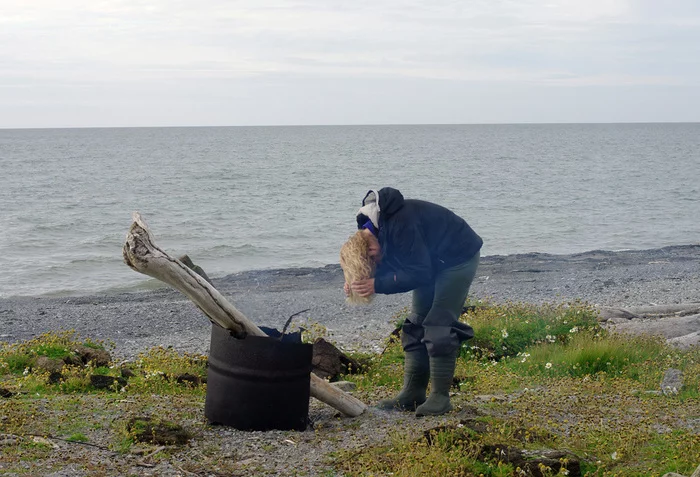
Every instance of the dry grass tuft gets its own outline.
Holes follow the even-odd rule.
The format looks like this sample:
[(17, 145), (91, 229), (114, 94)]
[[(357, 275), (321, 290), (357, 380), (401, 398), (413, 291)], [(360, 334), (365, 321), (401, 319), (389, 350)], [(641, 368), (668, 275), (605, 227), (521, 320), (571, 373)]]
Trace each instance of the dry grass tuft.
[[(359, 231), (350, 237), (340, 250), (340, 264), (344, 273), (345, 281), (349, 284), (358, 280), (372, 278), (375, 272), (375, 264), (369, 255), (369, 243), (366, 237)], [(362, 297), (352, 292), (352, 289), (346, 301), (353, 304), (369, 304), (372, 300), (374, 295), (367, 297)]]

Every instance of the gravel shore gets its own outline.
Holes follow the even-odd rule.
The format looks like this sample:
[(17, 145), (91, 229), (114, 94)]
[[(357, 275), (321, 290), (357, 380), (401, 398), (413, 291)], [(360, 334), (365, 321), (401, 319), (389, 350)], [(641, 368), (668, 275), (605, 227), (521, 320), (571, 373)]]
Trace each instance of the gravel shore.
[[(498, 302), (515, 301), (535, 303), (580, 300), (604, 306), (625, 307), (659, 304), (700, 303), (700, 243), (647, 250), (614, 252), (598, 251), (567, 255), (553, 255), (537, 253), (483, 257), (469, 296)], [(0, 341), (12, 342), (26, 339), (51, 330), (76, 330), (81, 336), (115, 343), (115, 355), (127, 359), (152, 346), (160, 345), (188, 352), (207, 353), (210, 330), (210, 322), (183, 294), (167, 288), (152, 291), (75, 297), (25, 297), (0, 299)], [(212, 280), (215, 286), (233, 304), (256, 324), (281, 328), (292, 314), (309, 309), (294, 319), (300, 324), (308, 320), (325, 326), (331, 339), (343, 349), (378, 350), (394, 325), (394, 315), (410, 304), (410, 294), (378, 296), (371, 306), (349, 306), (344, 301), (342, 272), (337, 264), (319, 268), (283, 269), (244, 272)]]

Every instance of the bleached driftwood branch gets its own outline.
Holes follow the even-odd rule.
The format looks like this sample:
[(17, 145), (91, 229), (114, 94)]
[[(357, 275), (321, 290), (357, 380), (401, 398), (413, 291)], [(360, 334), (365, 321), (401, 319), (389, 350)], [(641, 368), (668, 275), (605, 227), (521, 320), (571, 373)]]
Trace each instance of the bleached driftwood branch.
[[(131, 269), (162, 281), (183, 293), (213, 322), (224, 328), (232, 331), (234, 335), (243, 335), (266, 336), (266, 334), (230, 303), (207, 281), (178, 260), (170, 256), (156, 245), (147, 226), (138, 212), (134, 212), (132, 224), (127, 235), (123, 250), (124, 261)], [(313, 397), (352, 417), (362, 414), (366, 409), (366, 405), (354, 397), (340, 390), (311, 372), (310, 392)]]
[(700, 303), (685, 303), (683, 304), (659, 305), (640, 306), (623, 308), (602, 306), (598, 307), (602, 321), (615, 320), (627, 320), (645, 317), (658, 317), (681, 314), (684, 315), (700, 313)]

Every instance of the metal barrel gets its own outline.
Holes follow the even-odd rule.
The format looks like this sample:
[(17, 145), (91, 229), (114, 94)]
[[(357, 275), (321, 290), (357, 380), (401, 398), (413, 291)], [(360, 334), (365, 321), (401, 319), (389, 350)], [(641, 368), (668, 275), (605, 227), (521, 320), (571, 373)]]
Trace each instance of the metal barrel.
[(229, 426), (242, 430), (305, 430), (307, 426), (310, 391), (310, 378), (312, 354), (312, 345), (308, 344), (283, 342), (269, 337), (248, 336), (243, 339), (234, 338), (227, 330), (213, 323), (211, 337), (205, 408), (205, 415), (209, 423)]

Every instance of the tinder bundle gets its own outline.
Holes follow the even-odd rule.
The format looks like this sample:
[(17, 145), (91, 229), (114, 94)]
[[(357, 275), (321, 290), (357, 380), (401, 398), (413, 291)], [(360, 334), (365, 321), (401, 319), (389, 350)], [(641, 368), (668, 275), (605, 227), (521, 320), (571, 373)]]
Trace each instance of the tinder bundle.
[[(351, 236), (345, 244), (341, 247), (340, 254), (340, 265), (343, 270), (346, 283), (351, 284), (355, 281), (364, 279), (373, 278), (375, 271), (375, 264), (369, 255), (369, 241), (359, 232)], [(350, 294), (347, 299), (347, 303), (358, 304), (367, 304), (371, 302), (374, 296), (362, 297), (350, 290)]]

